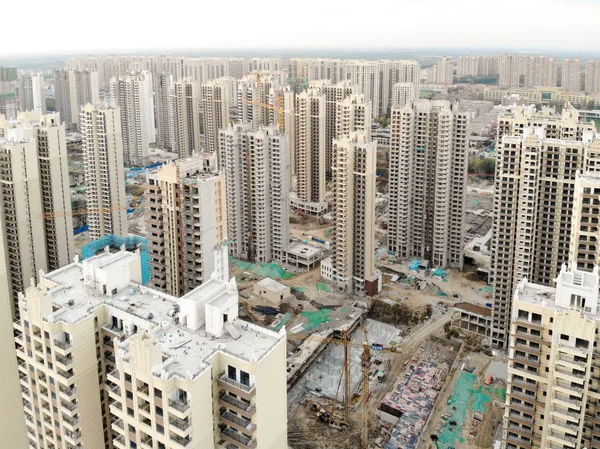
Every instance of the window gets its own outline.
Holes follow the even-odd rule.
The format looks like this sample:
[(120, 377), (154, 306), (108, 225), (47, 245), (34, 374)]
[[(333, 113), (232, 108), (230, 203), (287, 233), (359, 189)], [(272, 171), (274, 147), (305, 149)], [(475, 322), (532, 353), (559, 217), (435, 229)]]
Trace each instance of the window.
[(569, 341), (569, 336), (565, 334), (561, 334), (560, 337), (560, 339), (565, 341)]
[(242, 385), (250, 386), (250, 375), (244, 371), (240, 370), (240, 383), (244, 384)]
[(162, 398), (162, 391), (156, 388), (154, 388), (154, 395), (159, 398)]
[(233, 380), (237, 380), (237, 371), (235, 367), (229, 366), (228, 367), (228, 378)]
[(159, 416), (163, 416), (163, 409), (160, 407), (156, 406), (155, 409), (157, 415)]

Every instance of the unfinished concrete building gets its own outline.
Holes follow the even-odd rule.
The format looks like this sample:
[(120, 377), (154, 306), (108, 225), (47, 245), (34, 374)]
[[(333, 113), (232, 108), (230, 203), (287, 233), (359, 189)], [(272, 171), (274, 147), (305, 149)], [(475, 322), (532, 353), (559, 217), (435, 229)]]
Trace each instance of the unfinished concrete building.
[(229, 254), (235, 257), (258, 262), (271, 262), (273, 259), (283, 261), (290, 241), (289, 230), (289, 150), (286, 137), (274, 126), (255, 129), (252, 123), (232, 125), (220, 131), (219, 157), (226, 176), (228, 237), (231, 241)]
[(600, 377), (598, 370), (600, 359), (598, 351), (600, 322), (599, 293), (600, 283), (598, 266), (590, 273), (574, 269), (568, 270), (564, 264), (558, 275), (555, 288), (531, 282), (526, 277), (520, 280), (513, 295), (508, 352), (508, 384), (504, 414), (503, 439), (507, 449), (554, 448), (600, 448)]
[(467, 113), (459, 111), (458, 105), (452, 105), (447, 101), (418, 100), (413, 105), (393, 110), (391, 120), (392, 131), (390, 142), (390, 199), (388, 237), (388, 249), (403, 259), (415, 258), (431, 262), (435, 267), (463, 269), (463, 241), (465, 217), (465, 203), (468, 157), (467, 133), (469, 122)]
[(375, 180), (377, 143), (370, 140), (364, 132), (353, 132), (333, 141), (333, 171), (332, 248), (332, 256), (321, 262), (321, 275), (332, 282), (342, 290), (349, 293), (363, 292), (371, 297), (381, 291), (381, 274), (374, 266), (375, 238), (375, 207), (376, 189)]
[(225, 175), (217, 171), (216, 154), (199, 153), (187, 158), (168, 163), (155, 171), (147, 174), (148, 215), (146, 221), (151, 262), (151, 285), (174, 296), (182, 296), (213, 277), (228, 280), (227, 239), (227, 212), (225, 182)]
[(569, 106), (561, 115), (555, 115), (552, 110), (536, 111), (532, 105), (499, 115), (492, 243), (491, 280), (494, 290), (492, 344), (499, 347), (505, 347), (508, 336), (512, 292), (523, 277), (542, 285), (552, 285), (561, 267), (568, 259), (576, 175), (578, 170), (586, 172), (585, 161), (587, 149), (594, 136), (593, 123), (580, 121), (578, 112)]

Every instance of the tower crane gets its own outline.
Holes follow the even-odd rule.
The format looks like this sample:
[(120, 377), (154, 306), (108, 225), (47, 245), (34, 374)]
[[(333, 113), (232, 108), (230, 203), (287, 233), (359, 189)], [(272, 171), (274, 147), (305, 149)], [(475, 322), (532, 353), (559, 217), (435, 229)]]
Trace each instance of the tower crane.
[[(282, 101), (280, 93), (278, 90), (277, 95), (277, 105), (273, 105), (266, 103), (262, 101), (252, 101), (242, 97), (242, 102), (255, 105), (266, 109), (273, 110), (275, 114), (276, 123), (280, 131), (282, 132), (284, 127), (284, 114), (291, 111), (285, 111), (282, 107)], [(247, 75), (255, 75), (257, 80), (257, 89), (260, 96), (260, 92), (261, 94), (262, 78), (263, 75), (278, 74), (278, 72), (264, 71), (257, 71), (255, 72), (248, 72)]]
[[(350, 389), (349, 380), (349, 364), (348, 347), (355, 347), (362, 348), (361, 362), (362, 372), (362, 406), (361, 445), (362, 449), (368, 449), (368, 444), (369, 426), (370, 422), (369, 413), (370, 385), (370, 365), (371, 351), (392, 352), (396, 352), (396, 348), (375, 343), (371, 344), (368, 343), (368, 333), (367, 328), (363, 325), (364, 339), (364, 343), (359, 343), (348, 340), (348, 331), (343, 331), (343, 339), (331, 337), (321, 337), (313, 334), (307, 336), (306, 340), (321, 341), (325, 344), (332, 344), (343, 345), (344, 353), (343, 367), (335, 398), (334, 404), (331, 411), (332, 416), (336, 403), (342, 376), (344, 377), (344, 419), (349, 422)], [(302, 338), (307, 334), (300, 334), (293, 337), (296, 338)]]

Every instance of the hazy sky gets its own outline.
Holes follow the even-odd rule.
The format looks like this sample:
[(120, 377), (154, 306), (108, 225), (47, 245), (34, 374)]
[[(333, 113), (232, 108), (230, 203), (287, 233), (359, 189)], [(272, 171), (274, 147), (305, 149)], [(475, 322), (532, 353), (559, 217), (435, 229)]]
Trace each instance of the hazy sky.
[(0, 55), (13, 55), (27, 53), (56, 53), (166, 49), (176, 50), (234, 48), (246, 49), (265, 48), (473, 48), (563, 50), (600, 50), (600, 36), (598, 22), (600, 15), (600, 0), (378, 0), (374, 1), (276, 0), (233, 1), (221, 0), (172, 1), (158, 0), (102, 0), (98, 1), (64, 0), (49, 2), (45, 0), (13, 1), (3, 1), (2, 40)]

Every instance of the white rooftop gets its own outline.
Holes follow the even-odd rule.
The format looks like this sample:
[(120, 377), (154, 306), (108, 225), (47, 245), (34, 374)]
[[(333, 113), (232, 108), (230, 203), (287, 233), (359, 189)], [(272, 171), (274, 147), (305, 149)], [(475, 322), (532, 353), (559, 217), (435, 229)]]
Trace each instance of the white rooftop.
[(289, 287), (271, 278), (267, 277), (264, 278), (256, 284), (274, 293), (280, 293), (284, 291)]
[[(279, 333), (237, 319), (238, 297), (234, 278), (230, 283), (214, 278), (179, 299), (129, 280), (115, 289), (109, 288), (106, 294), (102, 294), (102, 273), (109, 273), (109, 283), (115, 277), (127, 278), (139, 262), (139, 255), (124, 251), (114, 253), (104, 253), (85, 260), (82, 264), (77, 261), (56, 271), (44, 275), (45, 285), (48, 289), (43, 301), (51, 299), (53, 308), (51, 312), (43, 317), (46, 321), (75, 323), (87, 317), (91, 311), (99, 307), (110, 307), (109, 315), (123, 320), (122, 329), (112, 328), (110, 323), (105, 327), (129, 337), (135, 324), (138, 333), (148, 330), (160, 344), (164, 356), (168, 356), (162, 364), (153, 368), (156, 375), (197, 375), (208, 366), (207, 361), (216, 352), (223, 351), (247, 361), (262, 359), (280, 340), (285, 339), (285, 330)], [(130, 349), (127, 337), (119, 346), (121, 356), (126, 357)], [(223, 313), (229, 313), (229, 319), (223, 320)], [(236, 328), (230, 333), (227, 329), (232, 326)], [(90, 266), (96, 267), (96, 273)]]

